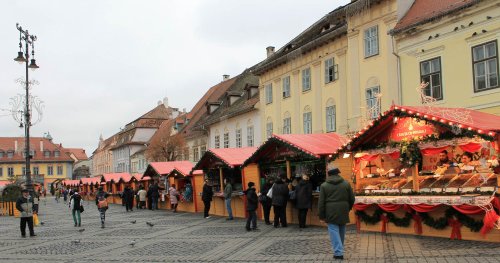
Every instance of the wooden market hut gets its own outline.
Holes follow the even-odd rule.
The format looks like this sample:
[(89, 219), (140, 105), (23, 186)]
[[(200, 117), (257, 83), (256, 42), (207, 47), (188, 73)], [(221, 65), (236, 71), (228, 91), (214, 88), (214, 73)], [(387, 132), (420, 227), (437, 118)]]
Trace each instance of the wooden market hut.
[[(173, 169), (168, 176), (169, 186), (175, 184), (176, 188), (180, 194), (180, 198), (177, 209), (178, 211), (193, 212), (199, 212), (198, 206), (199, 202), (198, 197), (201, 190), (197, 191), (199, 185), (203, 186), (203, 171), (199, 170), (193, 170), (193, 164), (189, 162), (185, 162), (176, 164)], [(170, 208), (169, 203), (166, 207)], [(168, 200), (170, 196), (168, 194), (167, 198)]]
[(62, 183), (65, 189), (76, 188), (78, 189), (80, 185), (80, 180), (64, 180)]
[(100, 185), (102, 180), (102, 176), (94, 176), (96, 177), (82, 178), (81, 177), (80, 182), (82, 186), (82, 192), (85, 193), (84, 198), (87, 199), (94, 195), (97, 190), (99, 185)]
[[(233, 196), (231, 200), (233, 215), (235, 217), (245, 217), (246, 210), (242, 191), (246, 189), (246, 183), (250, 181), (245, 180), (244, 172), (242, 168), (243, 162), (251, 156), (257, 149), (256, 147), (245, 147), (243, 148), (227, 148), (209, 149), (205, 153), (194, 167), (193, 169), (198, 169), (203, 170), (206, 179), (208, 179), (214, 190), (214, 196), (211, 207), (210, 213), (221, 216), (227, 216), (225, 201), (223, 194), (224, 184), (224, 179), (232, 180), (233, 186)], [(203, 185), (203, 181), (202, 179), (201, 188)]]
[[(333, 158), (349, 154), (354, 159), (353, 168), (357, 193), (355, 207), (358, 230), (389, 232), (485, 241), (484, 234), (488, 241), (500, 242), (500, 231), (496, 230), (495, 224), (499, 218), (497, 212), (500, 208), (500, 201), (496, 195), (499, 184), (498, 165), (500, 116), (462, 108), (451, 108), (428, 106), (405, 106), (393, 105), (390, 109), (372, 121), (355, 135)], [(460, 156), (466, 152), (474, 157), (469, 166), (462, 163)], [(446, 162), (437, 163), (439, 154), (446, 158)]]
[[(321, 183), (325, 181), (327, 169), (329, 165), (329, 159), (343, 144), (347, 142), (347, 138), (335, 133), (326, 133), (322, 134), (288, 134), (278, 135), (274, 134), (262, 145), (244, 163), (245, 167), (258, 164), (256, 187), (259, 190), (264, 183), (267, 177), (281, 177), (285, 176), (289, 181), (293, 182), (296, 177), (300, 177), (304, 173), (309, 175), (314, 190), (313, 197), (313, 205), (312, 212), (308, 213), (308, 224), (320, 224), (317, 214), (318, 190)], [(350, 163), (343, 160), (339, 160), (335, 164), (342, 172), (342, 176), (350, 182)], [(297, 213), (290, 202), (287, 206), (287, 220), (291, 223), (298, 223)]]
[(151, 180), (151, 177), (147, 176), (145, 176), (142, 174), (132, 174), (132, 175), (136, 180), (132, 182), (132, 187), (135, 192), (136, 192), (139, 190), (140, 186), (143, 186), (146, 190), (149, 186), (149, 184)]

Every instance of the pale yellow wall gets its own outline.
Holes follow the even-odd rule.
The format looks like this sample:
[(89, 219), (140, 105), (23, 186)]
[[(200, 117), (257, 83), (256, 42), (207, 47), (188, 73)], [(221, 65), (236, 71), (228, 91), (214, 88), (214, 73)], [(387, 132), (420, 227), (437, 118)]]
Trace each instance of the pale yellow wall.
[[(286, 111), (290, 114), (292, 125), (292, 133), (297, 134), (303, 134), (303, 116), (304, 110), (307, 106), (311, 109), (312, 115), (312, 133), (321, 133), (326, 131), (326, 118), (325, 113), (327, 100), (331, 98), (336, 102), (337, 118), (337, 131), (345, 131), (345, 117), (343, 115), (346, 109), (341, 108), (347, 105), (339, 103), (346, 89), (346, 79), (345, 75), (346, 65), (346, 50), (347, 40), (345, 36), (341, 37), (328, 44), (303, 55), (286, 64), (265, 73), (260, 77), (261, 127), (262, 135), (264, 139), (266, 135), (266, 125), (268, 118), (271, 118), (273, 123), (273, 133), (283, 134), (283, 121)], [(335, 64), (339, 64), (339, 79), (326, 84), (324, 82), (324, 61), (333, 57), (335, 60)], [(302, 70), (308, 67), (311, 69), (311, 90), (302, 92)], [(290, 76), (291, 97), (283, 98), (282, 93), (282, 79), (287, 76)], [(269, 83), (273, 83), (273, 102), (266, 105), (265, 94), (265, 86)]]
[[(349, 102), (348, 118), (351, 130), (355, 130), (359, 129), (359, 118), (365, 112), (361, 107), (366, 107), (366, 99), (365, 90), (370, 87), (379, 85), (382, 94), (381, 105), (382, 112), (390, 108), (392, 102), (398, 103), (397, 59), (393, 52), (393, 42), (391, 36), (386, 33), (395, 26), (397, 22), (397, 1), (393, 0), (391, 1), (383, 1), (379, 4), (373, 5), (368, 9), (347, 19), (348, 25), (348, 48), (347, 55), (348, 67), (347, 72), (348, 76), (347, 81), (347, 85), (349, 92), (346, 97)], [(364, 35), (365, 29), (378, 25), (378, 41), (379, 51), (378, 55), (364, 58)]]
[[(421, 105), (416, 88), (420, 82), (420, 62), (437, 57), (441, 57), (443, 100), (434, 104), (438, 106), (461, 107), (476, 109), (486, 112), (500, 115), (500, 87), (496, 89), (474, 93), (474, 85), (471, 47), (494, 40), (497, 40), (497, 53), (500, 36), (500, 7), (496, 1), (483, 1), (483, 2), (458, 14), (451, 17), (446, 17), (434, 23), (428, 23), (418, 27), (416, 32), (411, 35), (396, 35), (398, 51), (401, 57), (403, 100), (404, 105)], [(429, 36), (434, 36), (430, 41)], [(492, 19), (486, 19), (488, 15)], [(468, 25), (472, 21), (474, 25)], [(488, 31), (484, 34), (482, 30)], [(476, 32), (476, 36), (471, 35)]]

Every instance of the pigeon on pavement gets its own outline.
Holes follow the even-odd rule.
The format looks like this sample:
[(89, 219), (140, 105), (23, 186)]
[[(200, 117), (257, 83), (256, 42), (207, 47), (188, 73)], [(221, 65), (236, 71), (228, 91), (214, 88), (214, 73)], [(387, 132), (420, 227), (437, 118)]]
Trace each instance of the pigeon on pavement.
[(81, 233), (86, 230), (83, 228), (81, 229), (77, 230)]
[(137, 220), (134, 220), (130, 222), (133, 224), (135, 224)]
[(152, 227), (154, 226), (155, 225), (149, 222), (146, 222), (147, 225), (151, 227)]

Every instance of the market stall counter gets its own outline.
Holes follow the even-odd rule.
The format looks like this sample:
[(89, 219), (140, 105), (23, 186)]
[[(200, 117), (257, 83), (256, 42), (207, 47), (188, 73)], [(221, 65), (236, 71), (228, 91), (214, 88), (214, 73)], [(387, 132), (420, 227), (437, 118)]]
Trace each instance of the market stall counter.
[[(499, 184), (498, 176), (499, 168), (498, 158), (499, 148), (500, 117), (498, 116), (462, 108), (445, 108), (429, 106), (401, 106), (393, 105), (390, 110), (369, 123), (336, 153), (333, 158), (351, 157), (353, 178), (357, 195), (355, 208), (358, 229), (363, 230), (393, 231), (400, 233), (413, 233), (432, 236), (446, 236), (457, 239), (484, 240), (486, 235), (488, 241), (500, 242), (500, 235), (496, 226), (500, 224), (498, 213), (500, 208), (496, 194)], [(420, 230), (413, 232), (410, 222)]]

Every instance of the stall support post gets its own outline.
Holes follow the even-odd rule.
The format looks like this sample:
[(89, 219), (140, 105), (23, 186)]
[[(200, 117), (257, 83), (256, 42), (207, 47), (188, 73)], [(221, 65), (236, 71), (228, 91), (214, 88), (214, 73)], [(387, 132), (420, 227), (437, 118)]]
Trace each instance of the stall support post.
[(419, 184), (418, 175), (419, 177), (418, 172), (419, 174), (418, 167), (418, 163), (416, 163), (414, 168), (413, 171), (413, 191), (418, 192), (419, 190)]
[(291, 179), (291, 168), (290, 161), (288, 160), (286, 160), (286, 168), (287, 178), (290, 179)]
[(221, 167), (219, 167), (220, 184), (220, 190), (222, 193), (224, 189), (223, 174), (223, 168)]

